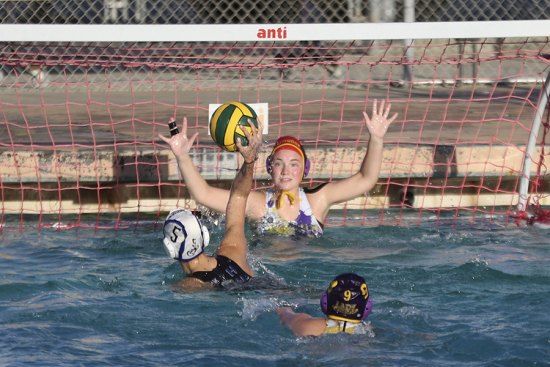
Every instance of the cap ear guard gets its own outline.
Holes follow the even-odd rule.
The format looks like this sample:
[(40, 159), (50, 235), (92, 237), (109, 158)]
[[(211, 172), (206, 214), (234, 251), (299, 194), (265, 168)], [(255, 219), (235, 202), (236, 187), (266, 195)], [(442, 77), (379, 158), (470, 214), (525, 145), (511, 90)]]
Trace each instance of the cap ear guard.
[(207, 227), (201, 224), (200, 223), (202, 238), (203, 236), (203, 247), (207, 247), (210, 241), (210, 236), (209, 231)]
[(189, 261), (197, 257), (204, 251), (204, 247), (208, 245), (210, 238), (208, 229), (202, 225), (196, 216), (188, 210), (181, 209), (177, 209), (170, 212), (165, 221), (163, 230), (164, 234), (163, 244), (165, 251), (170, 258), (181, 261)]
[(373, 302), (371, 298), (369, 297), (368, 296), (367, 302), (365, 306), (365, 307), (362, 319), (366, 319), (370, 314), (372, 312), (373, 306)]
[(305, 151), (304, 153), (305, 159), (304, 166), (304, 170), (303, 177), (307, 177), (309, 173), (311, 164), (309, 159), (305, 155)]
[(320, 299), (320, 305), (322, 312), (326, 315), (328, 315), (328, 296), (327, 291), (323, 291), (323, 292)]

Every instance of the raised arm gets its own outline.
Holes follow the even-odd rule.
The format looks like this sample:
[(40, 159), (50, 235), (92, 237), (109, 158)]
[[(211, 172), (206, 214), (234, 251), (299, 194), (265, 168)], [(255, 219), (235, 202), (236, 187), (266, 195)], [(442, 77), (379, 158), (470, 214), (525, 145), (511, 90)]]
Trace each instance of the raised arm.
[(225, 231), (218, 253), (230, 258), (238, 264), (245, 270), (248, 266), (246, 260), (248, 246), (245, 234), (245, 214), (247, 201), (253, 185), (253, 173), (255, 164), (258, 156), (262, 141), (262, 128), (261, 123), (258, 129), (251, 124), (253, 130), (249, 133), (247, 129), (243, 129), (249, 142), (247, 146), (243, 146), (240, 141), (237, 141), (238, 150), (243, 157), (244, 161), (231, 186), (230, 195), (226, 210)]
[(229, 199), (226, 210), (226, 216), (225, 227), (226, 233), (235, 228), (244, 233), (245, 213), (246, 203), (253, 185), (253, 173), (258, 154), (257, 151), (261, 144), (261, 135), (257, 131), (253, 132), (254, 135), (250, 134), (247, 129), (242, 129), (249, 140), (249, 145), (243, 147), (240, 141), (237, 142), (237, 146), (244, 159), (244, 161), (232, 184)]
[(382, 162), (383, 150), (383, 140), (389, 126), (397, 117), (397, 113), (395, 113), (389, 118), (391, 104), (386, 104), (383, 100), (378, 106), (378, 101), (374, 100), (372, 113), (370, 117), (366, 112), (363, 112), (364, 121), (370, 133), (370, 137), (367, 151), (360, 168), (357, 173), (347, 178), (327, 184), (319, 193), (318, 200), (326, 204), (324, 210), (322, 217), (324, 219), (331, 205), (341, 202), (349, 200), (364, 194), (373, 188), (378, 180)]
[(223, 213), (225, 211), (229, 197), (229, 190), (222, 189), (210, 186), (202, 176), (194, 165), (189, 152), (199, 133), (194, 134), (189, 138), (187, 135), (187, 118), (184, 116), (182, 130), (179, 134), (169, 137), (159, 134), (158, 137), (169, 145), (177, 161), (179, 170), (182, 178), (186, 184), (190, 194), (198, 203), (216, 211)]

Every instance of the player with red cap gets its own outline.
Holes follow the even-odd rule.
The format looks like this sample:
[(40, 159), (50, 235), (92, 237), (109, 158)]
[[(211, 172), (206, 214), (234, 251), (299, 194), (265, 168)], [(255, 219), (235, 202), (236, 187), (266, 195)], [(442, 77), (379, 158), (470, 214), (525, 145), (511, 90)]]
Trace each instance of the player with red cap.
[[(331, 207), (335, 204), (351, 200), (370, 191), (377, 183), (382, 161), (383, 140), (389, 126), (397, 117), (396, 113), (389, 117), (391, 105), (383, 101), (378, 103), (375, 99), (371, 115), (363, 112), (364, 122), (370, 134), (368, 149), (358, 172), (346, 178), (325, 183), (311, 190), (307, 190), (301, 187), (302, 179), (308, 175), (311, 163), (302, 144), (297, 138), (290, 136), (279, 137), (266, 161), (266, 168), (272, 179), (272, 186), (267, 190), (258, 190), (251, 192), (247, 202), (246, 215), (255, 222), (254, 228), (258, 234), (272, 234), (293, 237), (320, 237), (323, 232), (323, 224)], [(177, 160), (180, 173), (192, 197), (199, 204), (224, 214), (229, 197), (229, 190), (209, 185), (194, 165), (189, 152), (199, 133), (187, 137), (187, 121), (184, 117), (182, 132), (169, 138), (159, 135), (161, 139), (168, 143)]]

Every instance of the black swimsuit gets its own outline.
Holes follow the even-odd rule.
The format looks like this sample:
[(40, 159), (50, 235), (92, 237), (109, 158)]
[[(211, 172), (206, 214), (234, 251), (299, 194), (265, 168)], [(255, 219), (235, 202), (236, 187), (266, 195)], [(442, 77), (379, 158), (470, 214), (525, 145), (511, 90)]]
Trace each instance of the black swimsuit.
[(233, 261), (225, 256), (216, 255), (217, 265), (212, 271), (198, 271), (188, 275), (189, 276), (200, 280), (204, 282), (208, 282), (219, 287), (223, 286), (223, 282), (232, 281), (236, 283), (244, 283), (250, 280), (251, 276), (245, 272), (242, 268)]

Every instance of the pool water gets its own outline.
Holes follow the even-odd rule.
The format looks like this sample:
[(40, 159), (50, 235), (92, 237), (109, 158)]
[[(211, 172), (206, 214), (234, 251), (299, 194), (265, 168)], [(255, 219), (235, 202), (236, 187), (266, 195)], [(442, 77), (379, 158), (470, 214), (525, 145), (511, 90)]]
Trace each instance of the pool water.
[[(419, 227), (356, 227), (328, 228), (324, 237), (308, 243), (251, 241), (250, 260), (258, 276), (244, 287), (188, 293), (178, 290), (174, 285), (183, 275), (179, 265), (166, 257), (161, 245), (161, 229), (158, 223), (146, 223), (140, 226), (117, 230), (71, 229), (25, 229), (21, 232), (0, 231), (0, 366), (153, 366), (168, 365), (213, 366), (540, 366), (550, 364), (550, 230), (489, 224), (438, 226), (428, 223)], [(297, 310), (320, 316), (319, 297), (334, 275), (350, 270), (366, 277), (375, 308), (367, 320), (374, 328), (373, 333), (362, 335), (331, 335), (315, 338), (297, 338), (281, 325), (274, 311), (278, 305), (292, 305)], [(207, 252), (214, 251), (221, 235), (217, 229)]]

